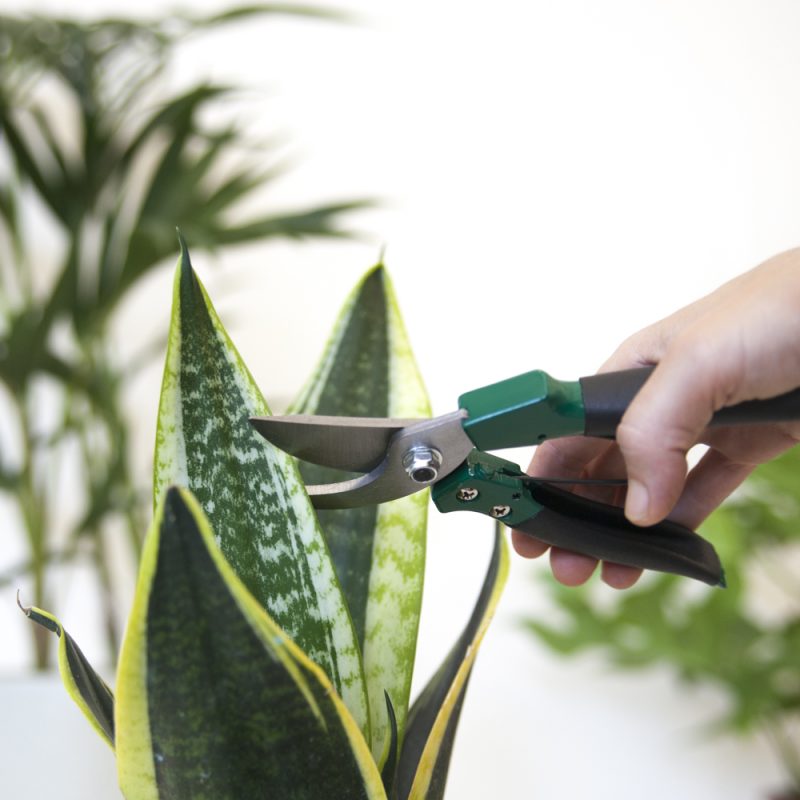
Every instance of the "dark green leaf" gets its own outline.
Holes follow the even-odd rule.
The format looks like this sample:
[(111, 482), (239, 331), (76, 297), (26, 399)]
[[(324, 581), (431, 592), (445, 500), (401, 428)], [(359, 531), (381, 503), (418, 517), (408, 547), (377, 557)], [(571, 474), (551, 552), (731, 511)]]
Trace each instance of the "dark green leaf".
[(217, 549), (212, 532), (200, 508), (188, 492), (170, 488), (148, 536), (135, 601), (121, 657), (118, 682), (117, 736), (120, 783), (130, 800), (157, 797), (161, 800), (236, 800), (263, 797), (321, 798), (385, 798), (379, 775), (360, 732), (325, 676), (280, 630), (246, 590)]
[(412, 706), (400, 755), (394, 788), (397, 800), (439, 800), (443, 797), (454, 739), (470, 675), (478, 649), (496, 608), (508, 573), (509, 559), (503, 532), (499, 523), (495, 530), (495, 544), (482, 589), (467, 625), (445, 660), (423, 690)]
[(114, 696), (111, 690), (91, 666), (76, 642), (64, 629), (60, 622), (50, 613), (34, 607), (24, 608), (20, 605), (26, 616), (34, 622), (56, 634), (59, 638), (59, 670), (65, 687), (72, 698), (102, 738), (113, 748), (115, 736), (114, 717)]
[(390, 743), (386, 760), (381, 772), (382, 781), (388, 798), (393, 796), (393, 787), (399, 751), (399, 734), (396, 716), (388, 691), (385, 696), (387, 715), (389, 721), (390, 739)]
[(159, 412), (154, 481), (155, 499), (159, 499), (169, 484), (190, 487), (209, 516), (224, 555), (248, 589), (311, 659), (323, 667), (364, 731), (369, 732), (368, 707), (358, 644), (325, 541), (293, 459), (265, 442), (249, 424), (249, 417), (269, 414), (266, 403), (222, 325), (193, 270), (184, 245), (175, 281), (172, 323)]
[[(385, 693), (392, 698), (399, 740), (403, 739), (415, 655), (424, 573), (427, 491), (380, 506), (318, 512), (362, 649), (370, 705), (373, 752), (379, 764), (386, 760), (391, 741), (391, 721), (385, 713)], [(408, 418), (429, 416), (430, 410), (386, 270), (380, 264), (366, 274), (345, 303), (323, 357), (293, 409), (296, 413)], [(302, 464), (301, 471), (308, 484), (341, 479), (341, 473)]]

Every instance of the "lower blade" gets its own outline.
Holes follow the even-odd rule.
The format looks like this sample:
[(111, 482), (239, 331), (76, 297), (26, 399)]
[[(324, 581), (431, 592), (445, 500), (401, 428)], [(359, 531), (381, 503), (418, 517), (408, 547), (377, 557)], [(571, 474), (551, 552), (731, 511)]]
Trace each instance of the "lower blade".
[[(347, 508), (378, 504), (400, 498), (421, 490), (448, 475), (462, 463), (474, 446), (462, 427), (463, 412), (459, 411), (447, 415), (405, 426), (391, 438), (385, 456), (377, 466), (367, 474), (342, 482), (307, 487), (314, 507), (323, 509)], [(412, 454), (419, 454), (421, 449), (429, 454), (435, 452), (441, 460), (422, 479), (409, 465), (408, 457)]]

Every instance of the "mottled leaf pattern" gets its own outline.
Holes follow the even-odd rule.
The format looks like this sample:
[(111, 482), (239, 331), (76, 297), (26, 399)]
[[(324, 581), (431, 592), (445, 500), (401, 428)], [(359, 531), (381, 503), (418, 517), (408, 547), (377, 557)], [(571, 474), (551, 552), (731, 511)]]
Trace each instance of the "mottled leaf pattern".
[(443, 797), (455, 733), (469, 678), (479, 647), (492, 619), (508, 576), (509, 562), (508, 550), (501, 525), (497, 524), (494, 548), (482, 589), (468, 624), (444, 661), (415, 702), (409, 714), (406, 735), (400, 757), (394, 786), (397, 800), (439, 800)]
[(334, 800), (385, 798), (381, 779), (362, 734), (321, 669), (311, 662), (262, 609), (221, 555), (203, 511), (188, 491), (172, 488), (166, 494), (146, 541), (137, 590), (119, 664), (117, 713), (120, 784), (128, 800), (242, 800), (246, 798), (330, 798)]
[(103, 679), (92, 667), (75, 641), (52, 614), (35, 607), (22, 608), (29, 619), (56, 634), (59, 638), (58, 655), (59, 671), (64, 685), (71, 697), (101, 737), (113, 748), (115, 736), (114, 729), (114, 695)]
[(220, 322), (205, 291), (191, 268), (188, 253), (184, 245), (175, 280), (172, 322), (159, 413), (155, 463), (154, 489), (157, 500), (169, 484), (185, 485), (194, 493), (208, 516), (224, 556), (253, 595), (308, 656), (325, 670), (368, 738), (369, 725), (366, 692), (356, 636), (325, 541), (293, 460), (267, 443), (250, 427), (248, 416), (269, 414), (266, 403)]
[[(424, 569), (428, 492), (421, 493), (376, 507), (318, 512), (349, 605), (362, 648), (372, 719), (373, 751), (380, 764), (388, 757), (392, 728), (383, 694), (388, 694), (396, 714), (396, 723), (401, 741), (405, 725), (416, 645)], [(380, 264), (368, 272), (346, 301), (320, 364), (298, 400), (291, 406), (294, 413), (409, 418), (430, 416), (430, 409), (386, 269)], [(341, 473), (305, 463), (300, 468), (308, 484), (342, 479)]]
[[(183, 248), (174, 286), (173, 314), (159, 412), (154, 483), (157, 513), (145, 544), (137, 589), (119, 663), (116, 700), (54, 616), (35, 608), (25, 612), (60, 637), (60, 666), (67, 689), (117, 755), (120, 783), (127, 800), (240, 800), (246, 798), (442, 800), (453, 739), (473, 662), (500, 596), (508, 571), (508, 550), (499, 530), (486, 580), (468, 626), (409, 713), (408, 702), (418, 626), (424, 568), (427, 492), (374, 508), (323, 513), (324, 536), (292, 459), (262, 441), (247, 420), (270, 412), (218, 318)], [(320, 365), (295, 406), (297, 412), (426, 418), (430, 412), (387, 274), (381, 264), (369, 272), (349, 297)], [(305, 478), (316, 483), (336, 479), (329, 471), (305, 465)]]

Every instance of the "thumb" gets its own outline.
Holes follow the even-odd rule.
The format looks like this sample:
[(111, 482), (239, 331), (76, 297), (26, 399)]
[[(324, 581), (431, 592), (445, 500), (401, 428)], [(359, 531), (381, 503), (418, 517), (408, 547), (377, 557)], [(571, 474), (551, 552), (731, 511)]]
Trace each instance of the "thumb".
[(697, 359), (668, 359), (660, 363), (625, 413), (617, 429), (616, 438), (625, 461), (628, 479), (625, 513), (632, 522), (639, 525), (652, 525), (665, 518), (674, 507), (682, 493), (687, 473), (687, 451), (699, 441), (717, 406), (715, 401), (720, 395), (713, 372), (700, 369)]

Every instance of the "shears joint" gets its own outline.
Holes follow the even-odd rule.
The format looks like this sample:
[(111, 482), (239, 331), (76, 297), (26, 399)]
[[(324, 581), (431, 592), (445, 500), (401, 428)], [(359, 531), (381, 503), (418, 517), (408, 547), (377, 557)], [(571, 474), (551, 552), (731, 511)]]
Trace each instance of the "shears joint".
[(474, 448), (461, 466), (436, 484), (433, 488), (432, 499), (438, 510), (444, 513), (461, 510), (477, 512), (501, 521), (507, 525), (513, 525), (535, 517), (543, 506), (534, 500), (526, 483), (528, 479), (516, 464)]

